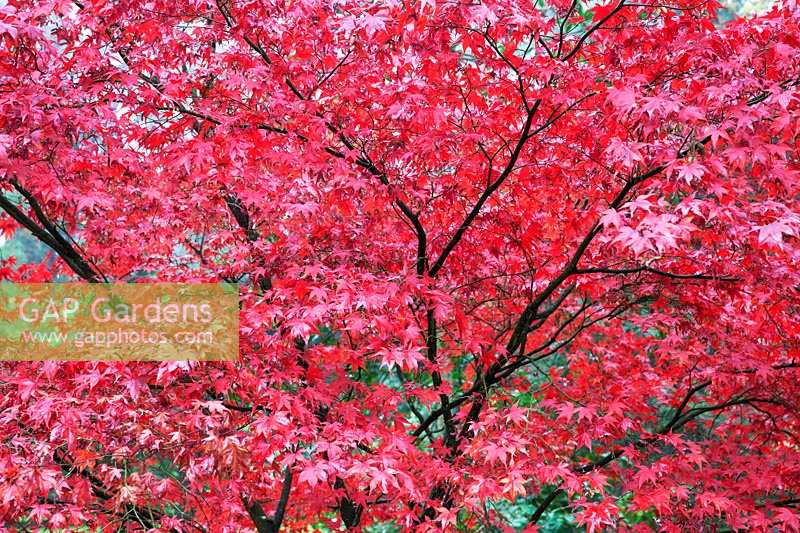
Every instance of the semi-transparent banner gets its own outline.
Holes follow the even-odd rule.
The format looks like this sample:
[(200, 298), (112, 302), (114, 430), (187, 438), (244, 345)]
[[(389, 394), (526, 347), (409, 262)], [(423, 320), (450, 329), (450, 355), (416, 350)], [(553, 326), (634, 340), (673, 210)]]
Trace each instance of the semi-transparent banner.
[(158, 283), (120, 284), (35, 283), (27, 284), (0, 283), (0, 360), (65, 360), (78, 361), (101, 360), (145, 361), (192, 360), (236, 360), (239, 354), (239, 285), (222, 283), (202, 284)]

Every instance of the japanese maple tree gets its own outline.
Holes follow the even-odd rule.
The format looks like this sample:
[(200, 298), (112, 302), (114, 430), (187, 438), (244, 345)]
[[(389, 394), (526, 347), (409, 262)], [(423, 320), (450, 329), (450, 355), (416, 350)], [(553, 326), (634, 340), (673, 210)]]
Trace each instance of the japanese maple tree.
[(498, 531), (577, 527), (593, 531), (800, 530), (800, 166), (800, 8), (791, 0), (758, 17), (716, 26), (716, 1), (318, 0), (6, 0), (0, 7), (0, 203), (4, 235), (25, 232), (52, 251), (39, 265), (2, 258), (2, 280), (240, 282), (241, 353), (237, 362), (0, 362), (0, 518), (7, 528), (100, 526), (125, 530), (254, 531), (391, 528), (420, 531)]

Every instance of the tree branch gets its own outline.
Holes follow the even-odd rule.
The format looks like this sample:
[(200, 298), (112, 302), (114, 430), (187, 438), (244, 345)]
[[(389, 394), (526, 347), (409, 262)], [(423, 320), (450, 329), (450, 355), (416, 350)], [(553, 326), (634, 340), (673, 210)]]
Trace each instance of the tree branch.
[(286, 467), (280, 496), (276, 508), (275, 513), (271, 516), (267, 516), (260, 503), (252, 499), (242, 498), (243, 504), (255, 526), (258, 533), (276, 533), (280, 530), (284, 517), (287, 506), (292, 484), (293, 476), (291, 468)]
[(46, 245), (65, 261), (72, 271), (82, 278), (90, 282), (95, 283), (107, 280), (104, 275), (91, 266), (75, 248), (72, 244), (63, 237), (56, 226), (45, 214), (41, 206), (33, 195), (15, 180), (11, 180), (12, 185), (27, 201), (36, 218), (38, 223), (24, 213), (2, 193), (0, 193), (0, 208), (21, 225), (27, 229), (40, 241)]
[(625, 6), (625, 0), (622, 0), (617, 6), (604, 17), (590, 28), (586, 32), (579, 40), (575, 46), (566, 56), (562, 58), (562, 61), (566, 62), (574, 56), (591, 34), (598, 30), (599, 28)]
[(737, 277), (722, 276), (711, 274), (677, 274), (664, 271), (647, 266), (638, 267), (618, 269), (599, 267), (576, 269), (574, 273), (577, 275), (584, 274), (594, 274), (598, 273), (605, 274), (621, 275), (642, 272), (646, 272), (673, 279), (684, 280), (710, 280), (730, 282), (742, 281)]
[[(692, 396), (710, 384), (710, 382), (703, 382), (688, 391), (682, 403), (676, 410), (670, 422), (663, 427), (652, 437), (640, 439), (634, 442), (634, 446), (639, 447), (656, 442), (658, 436), (666, 434), (673, 430), (678, 429), (690, 421), (705, 413), (724, 409), (731, 406), (751, 404), (757, 402), (771, 402), (771, 400), (755, 398), (742, 398), (707, 407), (691, 409), (685, 415), (681, 415)], [(579, 474), (586, 474), (609, 464), (625, 454), (625, 449), (621, 448), (608, 453), (601, 458), (587, 464), (574, 467), (574, 471)], [(529, 523), (534, 524), (538, 521), (557, 495), (565, 491), (558, 487), (535, 511), (531, 516)]]
[(431, 277), (435, 277), (443, 265), (448, 256), (456, 246), (479, 213), (483, 206), (489, 198), (502, 184), (505, 180), (515, 169), (516, 162), (519, 157), (526, 142), (529, 138), (529, 134), (532, 122), (536, 114), (541, 103), (541, 99), (536, 101), (528, 113), (516, 145), (506, 166), (497, 179), (493, 182), (485, 189), (472, 209), (451, 238), (447, 243), (439, 256), (432, 266), (429, 272)]

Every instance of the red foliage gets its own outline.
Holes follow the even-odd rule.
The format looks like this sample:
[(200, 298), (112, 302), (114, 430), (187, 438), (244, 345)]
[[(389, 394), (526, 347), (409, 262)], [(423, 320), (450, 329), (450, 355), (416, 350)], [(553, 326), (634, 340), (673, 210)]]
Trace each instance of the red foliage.
[[(206, 0), (6, 1), (0, 9), (0, 169), (4, 233), (21, 227), (49, 246), (58, 260), (21, 268), (4, 260), (0, 272), (6, 281), (41, 280), (61, 272), (94, 281), (150, 273), (169, 281), (242, 280), (241, 359), (235, 363), (0, 363), (0, 519), (10, 525), (25, 518), (52, 528), (84, 523), (185, 531), (298, 530), (321, 523), (357, 529), (387, 519), (408, 531), (505, 526), (493, 503), (525, 496), (534, 504), (528, 530), (561, 498), (588, 531), (659, 528), (669, 531), (797, 529), (800, 492), (799, 389), (800, 213), (798, 169), (800, 14), (793, 1), (758, 18), (714, 28), (715, 3), (678, 0), (670, 7), (625, 1), (593, 6), (508, 0), (469, 2)], [(650, 511), (654, 520), (633, 526), (626, 521), (633, 511)]]

